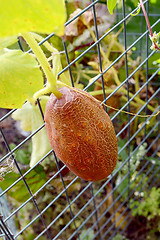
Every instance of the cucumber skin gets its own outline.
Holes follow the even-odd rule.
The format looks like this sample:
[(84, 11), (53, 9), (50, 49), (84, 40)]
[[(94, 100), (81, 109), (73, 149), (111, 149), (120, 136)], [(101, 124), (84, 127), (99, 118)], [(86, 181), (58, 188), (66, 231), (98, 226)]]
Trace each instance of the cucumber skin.
[(64, 95), (58, 100), (52, 93), (47, 103), (45, 113), (45, 124), (50, 143), (57, 156), (71, 171), (84, 180), (95, 181), (104, 179), (110, 175), (116, 166), (118, 151), (116, 134), (112, 123), (108, 115), (100, 104), (89, 94), (81, 90), (73, 88), (61, 87), (63, 88), (57, 89)]

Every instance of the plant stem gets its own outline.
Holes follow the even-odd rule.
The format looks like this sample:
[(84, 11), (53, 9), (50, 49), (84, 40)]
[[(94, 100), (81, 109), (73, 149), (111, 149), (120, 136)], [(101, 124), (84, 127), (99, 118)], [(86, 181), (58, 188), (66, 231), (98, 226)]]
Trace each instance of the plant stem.
[[(133, 94), (130, 92), (129, 91), (129, 95), (132, 99), (133, 96), (135, 101), (143, 106), (144, 104), (145, 106), (145, 101), (144, 101), (137, 96), (134, 97), (134, 95), (135, 94)], [(153, 108), (149, 103), (147, 106), (147, 107), (150, 111), (154, 112), (155, 110), (154, 106)], [(123, 88), (122, 87), (122, 91), (126, 96), (127, 94), (127, 90)]]
[[(110, 68), (112, 69), (112, 71), (114, 78), (115, 82), (117, 85), (118, 87), (121, 83), (120, 80), (119, 80), (117, 72), (114, 67)], [(111, 62), (104, 52), (101, 46), (100, 45), (100, 50), (105, 62), (109, 65), (111, 64)], [(146, 104), (145, 103), (144, 101), (139, 98), (139, 96), (135, 96), (137, 97), (134, 97), (134, 100), (138, 103), (142, 105)], [(94, 33), (90, 27), (89, 28), (87, 24), (87, 26), (90, 32), (92, 37), (93, 37), (94, 41), (96, 40)], [(126, 95), (127, 95), (127, 91), (122, 85), (121, 92), (122, 92)], [(149, 110), (151, 110), (153, 113), (155, 110), (149, 103), (148, 106), (147, 106)], [(132, 97), (134, 96), (134, 93), (133, 95), (130, 91), (129, 94), (129, 96)]]
[[(143, 13), (145, 17), (147, 25), (148, 26), (149, 32), (152, 38), (153, 36), (153, 34), (150, 24), (146, 11), (142, 0), (140, 0), (140, 5), (142, 8)], [(155, 49), (156, 49), (160, 50), (160, 49), (157, 45), (155, 41), (153, 41)]]
[(140, 0), (140, 5), (142, 8), (142, 10), (144, 14), (148, 28), (150, 33), (151, 37), (153, 36), (152, 30), (150, 24), (147, 14), (145, 10), (145, 8), (142, 0)]
[[(138, 92), (139, 88), (139, 71), (137, 71), (134, 76), (135, 82), (135, 92)], [(137, 96), (139, 97), (139, 93)]]
[[(47, 51), (53, 52), (59, 54), (58, 50), (52, 46), (49, 42), (45, 41), (43, 44), (46, 48), (47, 49), (49, 50)], [(36, 33), (32, 32), (30, 33), (36, 40), (41, 41), (45, 40), (44, 39), (43, 37)]]
[(57, 83), (57, 80), (53, 73), (49, 64), (46, 57), (45, 56), (42, 50), (35, 40), (31, 33), (27, 32), (22, 34), (23, 38), (24, 38), (31, 48), (33, 52), (36, 56), (47, 78), (47, 84), (46, 88), (42, 89), (36, 93), (33, 97), (36, 100), (40, 95), (48, 93), (53, 92), (53, 93), (58, 99), (61, 98), (62, 94), (58, 91), (56, 87)]
[[(99, 95), (103, 95), (103, 90), (102, 89), (100, 90), (89, 91), (90, 95), (94, 96)], [(105, 93), (107, 94), (111, 94), (113, 91), (113, 89), (105, 89)], [(120, 91), (119, 90), (119, 92), (120, 92)]]

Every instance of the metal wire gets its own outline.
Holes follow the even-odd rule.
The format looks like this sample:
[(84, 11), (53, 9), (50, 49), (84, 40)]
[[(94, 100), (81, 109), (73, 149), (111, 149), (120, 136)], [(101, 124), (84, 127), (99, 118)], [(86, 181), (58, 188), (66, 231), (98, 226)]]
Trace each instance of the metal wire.
[[(124, 20), (123, 24), (124, 30), (124, 42), (125, 52), (127, 48), (127, 42), (126, 27), (126, 23)], [(129, 99), (130, 101), (129, 90), (129, 80), (127, 80), (127, 98), (128, 102), (127, 107), (127, 111), (130, 112), (130, 104)], [(125, 53), (125, 65), (126, 79), (128, 79), (128, 60), (127, 53)], [(128, 194), (129, 196), (129, 192), (130, 190), (129, 191), (130, 175), (130, 159), (129, 157), (128, 164)], [(130, 139), (130, 116), (128, 113), (128, 125), (127, 123), (128, 127), (128, 142)], [(125, 1), (123, 0), (123, 17), (124, 19), (126, 14), (125, 7)], [(128, 144), (127, 148), (128, 154), (128, 158), (130, 155), (130, 144)]]
[[(40, 212), (39, 208), (35, 199), (33, 196), (31, 191), (24, 177), (23, 176), (23, 175), (19, 166), (14, 156), (12, 155), (11, 155), (17, 169), (20, 175), (21, 176), (24, 183), (28, 191), (32, 198), (32, 200), (38, 213), (39, 215), (40, 213), (40, 217), (41, 221), (45, 228), (46, 228), (46, 225), (44, 220)], [(9, 152), (11, 152), (10, 146), (9, 145), (1, 128), (0, 129), (1, 133), (3, 137), (4, 141)], [(51, 239), (51, 237), (48, 231), (46, 232), (49, 239)], [(9, 233), (9, 230), (6, 231)], [(6, 229), (8, 229), (7, 226)], [(1, 221), (2, 223), (2, 218)]]
[[(129, 195), (127, 199), (118, 207), (114, 213), (100, 229), (100, 230), (104, 230), (103, 229), (115, 215), (122, 206), (125, 205), (125, 204), (129, 198), (133, 195), (134, 191), (142, 184), (142, 179), (139, 183)], [(128, 185), (118, 196), (114, 201), (104, 212), (98, 220), (100, 223), (100, 221), (105, 214), (111, 209), (114, 204), (115, 206), (115, 204), (127, 190), (128, 189)], [(122, 182), (128, 177), (128, 172), (123, 178), (119, 184), (119, 185), (118, 185), (114, 188), (111, 193), (107, 195), (99, 205), (98, 208), (100, 208), (105, 201), (111, 196), (112, 192), (114, 192)], [(141, 173), (142, 173), (145, 168), (149, 163), (150, 162), (146, 162), (146, 163), (139, 171), (135, 177), (130, 183), (130, 185), (133, 183), (140, 174)], [(81, 226), (79, 227), (79, 231), (83, 226), (83, 224), (85, 224), (91, 217), (94, 213), (95, 212), (92, 212)], [(150, 146), (146, 151), (150, 151), (148, 150), (152, 147)], [(94, 237), (95, 237), (99, 234), (97, 232)], [(92, 228), (96, 225), (94, 224), (93, 224)], [(158, 138), (155, 140), (156, 142), (159, 137), (158, 135)], [(75, 236), (74, 235), (73, 233), (71, 237)], [(149, 173), (151, 170), (153, 169), (149, 169)]]
[[(117, 8), (116, 12), (117, 22), (107, 31), (100, 36), (99, 34), (98, 17), (96, 7), (102, 2), (98, 0), (92, 0), (75, 16), (67, 20), (64, 26), (68, 26), (89, 10), (92, 14), (94, 26), (94, 32), (95, 36), (93, 40), (90, 44), (85, 46), (85, 50), (76, 48), (79, 57), (71, 58), (75, 50), (68, 50), (68, 44), (64, 39), (62, 40), (66, 64), (58, 74), (58, 77), (67, 70), (68, 70), (72, 88), (75, 84), (74, 67), (79, 62), (88, 54), (92, 53), (96, 54), (98, 60), (99, 73), (95, 76), (93, 81), (88, 83), (83, 90), (93, 89), (95, 83), (98, 81), (101, 86), (103, 98), (102, 104), (105, 103), (118, 92), (125, 88), (127, 92), (127, 101), (122, 103), (117, 107), (120, 111), (115, 112), (111, 114), (111, 119), (116, 127), (116, 134), (118, 141), (118, 166), (108, 178), (101, 182), (85, 182), (81, 180), (76, 176), (69, 178), (62, 176), (66, 166), (60, 164), (59, 160), (52, 149), (44, 156), (31, 168), (27, 168), (22, 171), (21, 166), (17, 161), (16, 151), (22, 149), (24, 145), (29, 143), (34, 136), (45, 127), (44, 115), (39, 98), (37, 104), (44, 123), (38, 128), (19, 143), (11, 150), (11, 148), (4, 128), (0, 126), (0, 133), (7, 151), (0, 160), (0, 165), (11, 157), (18, 173), (18, 178), (3, 190), (0, 194), (0, 200), (9, 195), (11, 191), (15, 190), (19, 183), (23, 183), (23, 185), (29, 194), (27, 198), (17, 206), (10, 209), (8, 213), (3, 216), (0, 210), (0, 238), (8, 240), (22, 239), (29, 230), (38, 222), (41, 226), (38, 232), (34, 232), (34, 240), (43, 239), (92, 240), (113, 239), (118, 233), (124, 235), (128, 234), (128, 227), (133, 222), (132, 209), (132, 202), (139, 200), (139, 194), (146, 190), (148, 194), (153, 186), (159, 187), (159, 177), (160, 167), (157, 163), (159, 160), (160, 121), (159, 116), (155, 117), (155, 115), (160, 109), (156, 104), (159, 100), (160, 89), (159, 84), (155, 79), (159, 79), (160, 66), (150, 66), (150, 61), (158, 51), (150, 51), (149, 32), (144, 20), (144, 16), (142, 12), (138, 16), (140, 20), (139, 32), (128, 32), (127, 24), (128, 20), (133, 21), (131, 14), (138, 10), (138, 7), (131, 11), (126, 6), (124, 0), (122, 2), (122, 13)], [(107, 67), (103, 66), (103, 56), (101, 50), (103, 41), (113, 32), (118, 31), (123, 25), (123, 31), (119, 34), (119, 38), (123, 43), (124, 47), (124, 51), (118, 53), (116, 58), (107, 65)], [(27, 178), (32, 171), (36, 171), (40, 164), (49, 157), (54, 161), (57, 169), (40, 187), (33, 192), (30, 184)], [(106, 94), (105, 78), (105, 74), (124, 58), (124, 64), (122, 67), (124, 74), (123, 79), (110, 94)], [(14, 233), (9, 223), (17, 217), (30, 203), (36, 211), (30, 219)], [(55, 187), (57, 177), (61, 185), (61, 190), (57, 191), (57, 195), (53, 195), (49, 202), (42, 209), (40, 195), (44, 194), (46, 190), (52, 183)], [(142, 68), (145, 73), (145, 80), (139, 80), (139, 90), (135, 89), (130, 97), (129, 95), (131, 86), (130, 81)], [(132, 118), (129, 113), (132, 111), (132, 105), (143, 91), (146, 95), (143, 99), (144, 104), (136, 108), (137, 112)], [(147, 13), (150, 18), (157, 17), (151, 27), (153, 30), (160, 22), (160, 14), (149, 13), (151, 8), (148, 0), (144, 1)], [(133, 47), (137, 47), (133, 54), (141, 58), (139, 65), (133, 68), (129, 64), (129, 55)], [(140, 163), (134, 175), (132, 172), (132, 160), (144, 147), (144, 143), (146, 145), (144, 154), (137, 159)], [(50, 221), (47, 220), (49, 210), (55, 211), (56, 206), (64, 197), (66, 203), (56, 215), (51, 216)], [(12, 109), (0, 118), (1, 124), (9, 118), (16, 109)], [(81, 185), (80, 190), (74, 191), (73, 197), (68, 191), (77, 183)], [(56, 37), (53, 32), (37, 44), (41, 45), (49, 39)], [(59, 221), (63, 218), (68, 220), (64, 225), (59, 226)], [(128, 112), (124, 126), (123, 123), (124, 109)], [(151, 115), (140, 120), (138, 114)], [(19, 37), (19, 47), (23, 52), (23, 45)], [(137, 120), (137, 128), (132, 131), (132, 126)], [(58, 230), (54, 235), (52, 229), (57, 226)], [(127, 180), (127, 183), (120, 193), (119, 190)], [(122, 175), (119, 182), (115, 181), (121, 173)], [(133, 41), (128, 40), (134, 35)], [(153, 88), (152, 94), (150, 94), (150, 88)], [(84, 220), (79, 223), (81, 216)], [(125, 151), (125, 160), (122, 156)], [(122, 146), (119, 141), (124, 141)], [(126, 173), (122, 174), (125, 169), (127, 169)], [(107, 105), (104, 111), (108, 111)], [(121, 122), (121, 128), (117, 127)], [(138, 137), (140, 139), (138, 143), (136, 141)], [(31, 53), (31, 49), (26, 52)], [(67, 231), (71, 234), (66, 235)], [(125, 139), (122, 138), (125, 133)]]

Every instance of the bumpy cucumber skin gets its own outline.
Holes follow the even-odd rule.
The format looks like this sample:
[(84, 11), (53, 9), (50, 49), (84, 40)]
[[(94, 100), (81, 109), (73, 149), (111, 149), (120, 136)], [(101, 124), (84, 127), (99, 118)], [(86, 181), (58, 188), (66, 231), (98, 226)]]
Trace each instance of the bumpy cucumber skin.
[(52, 93), (47, 103), (45, 113), (45, 124), (50, 143), (58, 158), (73, 172), (82, 179), (90, 181), (95, 181), (104, 179), (112, 173), (116, 165), (118, 152), (117, 145), (117, 140), (113, 125), (108, 115), (103, 108), (93, 97), (86, 93), (89, 96), (85, 96), (83, 90), (76, 89), (78, 90), (65, 87), (58, 89), (63, 95), (59, 100)]

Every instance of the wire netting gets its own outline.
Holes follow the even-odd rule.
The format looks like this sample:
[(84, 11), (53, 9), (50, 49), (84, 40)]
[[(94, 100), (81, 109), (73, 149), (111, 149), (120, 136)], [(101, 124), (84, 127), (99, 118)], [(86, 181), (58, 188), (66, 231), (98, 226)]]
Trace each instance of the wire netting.
[[(1, 161), (1, 180), (0, 199), (0, 237), (7, 240), (20, 239), (66, 239), (70, 240), (97, 239), (123, 239), (115, 236), (124, 236), (130, 239), (146, 239), (147, 229), (145, 218), (136, 218), (133, 213), (136, 208), (143, 200), (145, 193), (149, 193), (153, 187), (159, 188), (159, 177), (160, 167), (159, 163), (160, 153), (159, 145), (160, 141), (159, 125), (160, 121), (159, 115), (155, 116), (159, 109), (159, 101), (160, 67), (156, 61), (160, 58), (159, 53), (150, 49), (151, 43), (143, 12), (134, 17), (130, 14), (135, 12), (138, 8), (133, 8), (126, 6), (125, 1), (121, 1), (121, 7), (117, 7), (114, 14), (109, 17), (110, 23), (107, 30), (103, 25), (100, 14), (98, 8), (106, 7), (106, 1), (76, 1), (77, 6), (82, 9), (66, 21), (65, 28), (71, 31), (75, 21), (86, 13), (91, 18), (90, 27), (90, 35), (86, 40), (83, 34), (84, 42), (79, 39), (72, 49), (69, 43), (72, 39), (62, 38), (61, 54), (64, 62), (62, 71), (58, 72), (59, 76), (67, 70), (72, 86), (77, 86), (78, 82), (84, 85), (84, 91), (100, 91), (100, 101), (119, 110), (115, 110), (105, 107), (114, 125), (118, 142), (118, 160), (116, 168), (108, 178), (102, 181), (94, 182), (83, 181), (68, 170), (56, 156), (53, 150), (50, 151), (31, 168), (25, 164), (26, 159), (30, 159), (32, 138), (45, 127), (45, 122), (36, 130), (28, 135), (16, 134), (20, 130), (11, 117), (16, 110), (7, 110), (1, 109), (0, 129), (1, 133)], [(156, 12), (156, 8), (146, 0), (144, 4), (151, 23), (152, 32), (156, 31), (160, 25), (160, 14)], [(55, 41), (56, 37), (53, 32), (38, 44), (43, 45), (44, 41)], [(138, 231), (140, 227), (139, 223), (143, 224), (143, 237), (139, 238)], [(42, 119), (44, 116), (39, 99), (37, 102)], [(19, 40), (20, 48), (24, 51), (21, 41)], [(137, 115), (148, 115), (143, 118)], [(104, 64), (105, 57), (109, 60)], [(66, 1), (68, 7), (71, 1)], [(95, 67), (91, 62), (97, 63)], [(131, 116), (130, 112), (136, 114)], [(110, 91), (106, 92), (109, 87)]]

